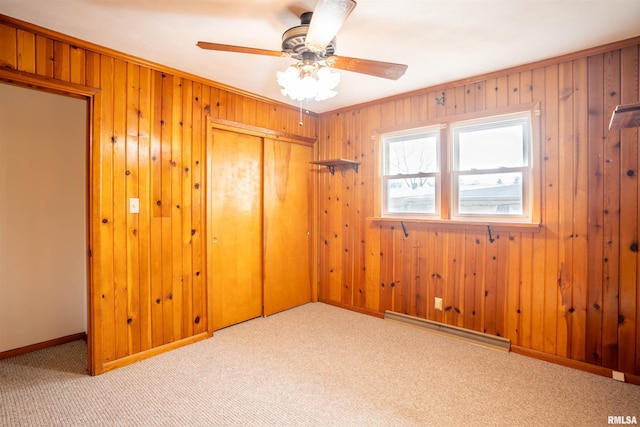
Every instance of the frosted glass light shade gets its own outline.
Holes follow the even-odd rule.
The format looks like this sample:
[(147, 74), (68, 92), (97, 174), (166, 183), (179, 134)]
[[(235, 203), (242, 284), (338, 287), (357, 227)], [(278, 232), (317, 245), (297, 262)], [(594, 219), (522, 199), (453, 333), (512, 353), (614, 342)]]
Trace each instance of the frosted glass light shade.
[(279, 85), (282, 86), (281, 93), (293, 100), (301, 101), (305, 99), (313, 99), (317, 101), (326, 100), (338, 94), (335, 90), (340, 81), (340, 73), (331, 73), (327, 67), (320, 67), (315, 73), (302, 73), (296, 66), (290, 66), (283, 72), (277, 72), (277, 80)]

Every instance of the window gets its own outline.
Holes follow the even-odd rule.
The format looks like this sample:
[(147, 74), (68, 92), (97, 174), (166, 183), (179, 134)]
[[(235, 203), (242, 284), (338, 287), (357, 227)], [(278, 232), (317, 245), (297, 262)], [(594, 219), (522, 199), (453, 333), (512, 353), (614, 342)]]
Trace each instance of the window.
[(439, 154), (440, 138), (438, 129), (425, 129), (403, 134), (393, 134), (383, 138), (384, 163), (383, 170), (383, 188), (385, 205), (384, 212), (389, 214), (419, 214), (433, 216), (437, 216), (439, 202), (438, 198), (439, 190)]
[(530, 218), (527, 196), (530, 180), (530, 157), (529, 153), (530, 141), (530, 122), (528, 114), (486, 119), (467, 123), (454, 123), (450, 126), (453, 145), (452, 190), (453, 217), (477, 217)]
[(382, 217), (392, 217), (462, 221), (533, 222), (532, 129), (531, 111), (463, 121), (452, 121), (435, 126), (383, 134), (381, 139), (382, 157), (381, 191), (382, 195)]

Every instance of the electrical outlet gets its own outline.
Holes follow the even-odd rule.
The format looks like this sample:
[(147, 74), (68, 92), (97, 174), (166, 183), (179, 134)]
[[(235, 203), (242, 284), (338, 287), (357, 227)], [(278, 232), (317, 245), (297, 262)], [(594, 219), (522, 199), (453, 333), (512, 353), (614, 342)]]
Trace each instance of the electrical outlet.
[(613, 379), (618, 381), (625, 382), (625, 374), (622, 372), (617, 371), (613, 370), (612, 373), (612, 377)]
[(434, 308), (437, 310), (442, 310), (443, 308), (443, 302), (442, 298), (438, 297), (435, 297), (435, 301)]

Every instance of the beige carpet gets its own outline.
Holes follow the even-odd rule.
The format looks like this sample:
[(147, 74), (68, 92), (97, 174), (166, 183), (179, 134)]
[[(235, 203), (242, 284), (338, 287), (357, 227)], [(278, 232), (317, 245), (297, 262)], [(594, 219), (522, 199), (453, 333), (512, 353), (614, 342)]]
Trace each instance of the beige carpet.
[(640, 420), (640, 387), (514, 354), (484, 348), (410, 327), (318, 303), (310, 304), (268, 317), (257, 319), (216, 332), (213, 338), (95, 377), (86, 375), (86, 346), (82, 341), (0, 361), (0, 426), (421, 426), (500, 426), (607, 426), (608, 416), (634, 416)]

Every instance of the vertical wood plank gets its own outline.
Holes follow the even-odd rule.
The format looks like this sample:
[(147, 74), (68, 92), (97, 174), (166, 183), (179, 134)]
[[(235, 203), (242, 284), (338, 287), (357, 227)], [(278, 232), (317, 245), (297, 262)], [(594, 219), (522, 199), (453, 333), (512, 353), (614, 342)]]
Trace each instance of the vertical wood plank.
[(521, 280), (521, 266), (522, 262), (521, 251), (521, 233), (505, 233), (508, 239), (508, 246), (505, 245), (507, 250), (508, 258), (506, 262), (507, 271), (505, 275), (506, 284), (505, 295), (506, 304), (505, 311), (505, 329), (504, 336), (510, 339), (512, 343), (519, 343), (521, 326), (520, 322)]
[(488, 245), (489, 245), (487, 233), (478, 233), (476, 238), (475, 259), (476, 259), (475, 270), (477, 274), (476, 279), (476, 299), (475, 303), (476, 311), (476, 321), (475, 319), (476, 330), (484, 333), (485, 329), (486, 317), (485, 319), (486, 307), (485, 299), (487, 288), (487, 267)]
[(206, 254), (204, 249), (206, 244), (206, 226), (205, 228), (207, 182), (205, 178), (206, 170), (205, 166), (206, 156), (205, 144), (209, 120), (201, 114), (210, 110), (212, 103), (210, 87), (201, 87), (202, 95), (198, 97), (198, 85), (194, 84), (193, 118), (193, 137), (191, 148), (190, 181), (192, 210), (192, 227), (195, 232), (192, 236), (191, 244), (192, 250), (192, 269), (191, 273), (193, 286), (193, 313), (191, 321), (194, 325), (194, 333), (200, 333), (208, 330), (207, 307), (208, 291), (206, 279), (207, 275)]
[[(638, 356), (636, 352), (638, 328), (638, 294), (640, 290), (638, 274), (638, 242), (640, 218), (638, 196), (639, 192), (638, 173), (639, 169), (638, 128), (627, 128), (619, 131), (621, 159), (620, 172), (621, 203), (620, 208), (620, 233), (619, 322), (618, 326), (619, 336), (618, 369), (623, 372), (635, 372)], [(638, 102), (640, 97), (640, 57), (637, 45), (621, 50), (621, 92), (620, 102), (624, 105)]]
[(530, 233), (522, 233), (520, 246), (521, 250), (521, 266), (520, 279), (521, 283), (520, 290), (519, 313), (520, 322), (518, 345), (528, 348), (532, 348), (532, 317), (533, 313), (532, 302), (534, 289), (533, 278), (533, 246), (534, 240)]
[[(342, 175), (338, 170), (334, 175), (327, 176), (330, 190), (329, 196), (330, 224), (330, 247), (332, 250), (330, 256), (331, 261), (330, 273), (330, 293), (332, 301), (338, 301), (342, 302), (343, 295), (342, 270), (341, 266), (343, 247), (343, 240), (346, 234), (343, 226), (342, 215), (343, 215), (341, 198), (343, 194)], [(337, 120), (331, 128), (331, 147), (332, 151), (329, 158), (338, 158), (342, 156), (343, 133), (344, 116), (340, 113), (336, 113)]]
[(102, 55), (101, 60), (100, 80), (101, 94), (101, 132), (99, 140), (101, 157), (101, 162), (99, 170), (100, 176), (100, 206), (101, 228), (97, 231), (100, 235), (98, 252), (100, 256), (97, 260), (100, 264), (100, 292), (102, 303), (100, 308), (101, 316), (101, 348), (102, 363), (116, 359), (116, 342), (114, 274), (114, 222), (113, 195), (114, 181), (113, 172), (114, 166), (113, 157), (114, 119), (114, 59)]
[[(141, 347), (140, 290), (140, 254), (138, 213), (131, 213), (129, 209), (126, 218), (126, 255), (127, 277), (126, 285), (128, 306), (127, 311), (128, 339), (128, 354), (140, 353)], [(126, 112), (126, 133), (124, 141), (126, 149), (125, 177), (126, 181), (125, 193), (126, 197), (125, 205), (130, 198), (139, 198), (139, 166), (138, 162), (139, 148), (139, 119), (140, 109), (139, 104), (140, 90), (139, 86), (140, 80), (139, 66), (127, 63), (126, 98), (127, 105)]]
[(545, 184), (543, 188), (543, 202), (546, 237), (544, 281), (545, 294), (544, 303), (544, 351), (551, 354), (555, 354), (557, 350), (557, 331), (558, 321), (557, 317), (558, 297), (558, 246), (559, 224), (559, 168), (558, 107), (558, 65), (545, 66), (545, 121), (543, 159), (544, 163), (543, 170)]
[[(313, 171), (317, 175), (318, 191), (318, 254), (319, 258), (318, 263), (318, 298), (322, 301), (329, 301), (330, 297), (329, 276), (330, 276), (329, 269), (329, 209), (328, 202), (329, 198), (328, 193), (328, 172), (326, 168), (318, 168)], [(329, 122), (328, 120), (320, 125), (320, 133), (323, 137), (318, 141), (317, 153), (318, 159), (326, 159), (330, 158), (326, 153), (329, 148), (329, 143), (328, 138), (330, 137)]]
[(10, 26), (0, 23), (0, 46), (4, 47), (0, 51), (0, 67), (14, 69), (18, 69), (18, 52), (17, 29)]
[(510, 77), (506, 76), (501, 76), (496, 79), (496, 85), (495, 90), (496, 94), (496, 107), (505, 107), (509, 105), (509, 83), (508, 78)]
[(127, 91), (119, 89), (127, 87), (127, 63), (117, 59), (114, 63), (114, 98), (113, 105), (114, 109), (113, 142), (113, 209), (114, 215), (113, 234), (114, 256), (114, 273), (115, 331), (116, 359), (129, 355), (129, 337), (128, 318), (129, 298), (127, 282), (127, 220), (126, 185), (126, 155)]
[[(618, 132), (607, 132), (608, 120), (605, 113), (603, 126), (605, 130), (602, 134), (605, 145), (604, 181), (603, 228), (604, 247), (603, 252), (603, 302), (602, 309), (603, 313), (602, 334), (602, 364), (613, 369), (618, 369), (618, 348), (619, 282), (619, 264), (613, 260), (618, 260), (620, 255), (619, 237), (620, 233), (620, 136)], [(616, 50), (604, 54), (604, 112), (614, 111), (615, 106), (619, 104), (620, 78), (620, 51)]]
[(35, 35), (36, 34), (19, 29), (17, 31), (17, 69), (23, 71), (31, 73), (35, 73), (36, 69), (35, 64), (36, 64), (35, 53)]
[(452, 280), (454, 284), (453, 307), (453, 321), (456, 326), (462, 327), (464, 323), (464, 315), (467, 309), (465, 305), (464, 269), (465, 263), (465, 243), (466, 233), (460, 232), (456, 234), (456, 238), (453, 261), (451, 266), (453, 275)]
[[(369, 141), (367, 137), (368, 133), (365, 127), (360, 109), (351, 117), (354, 121), (354, 160), (360, 161), (363, 166), (360, 167), (358, 173), (353, 173), (353, 186), (354, 192), (353, 199), (354, 223), (351, 232), (354, 236), (354, 265), (353, 269), (354, 293), (354, 305), (361, 308), (366, 308), (366, 281), (365, 277), (367, 261), (366, 263), (365, 228), (365, 221), (367, 216), (371, 216), (374, 214), (366, 212), (374, 206), (363, 206), (361, 202), (363, 194), (366, 190), (363, 189), (366, 183), (371, 183), (373, 179), (373, 174), (364, 175), (369, 171), (374, 171), (371, 167), (365, 166), (374, 160), (375, 147), (372, 143), (368, 148)], [(371, 151), (366, 152), (367, 148)]]
[(534, 102), (533, 97), (533, 75), (532, 71), (521, 71), (520, 74), (520, 91), (519, 89), (520, 102), (525, 105)]
[(407, 241), (400, 227), (392, 226), (393, 234), (393, 261), (391, 283), (391, 310), (396, 312), (405, 313), (404, 298), (404, 280), (406, 270), (410, 270), (410, 264), (407, 264), (405, 269), (404, 259), (406, 255), (410, 251), (407, 245)]
[(475, 90), (476, 84), (472, 83), (465, 86), (464, 112), (469, 113), (477, 111), (476, 99), (477, 91)]
[(498, 306), (498, 284), (499, 276), (498, 272), (499, 246), (499, 240), (494, 232), (493, 236), (494, 242), (488, 241), (486, 256), (483, 260), (486, 266), (486, 271), (485, 275), (486, 279), (484, 291), (483, 309), (482, 313), (484, 321), (483, 332), (494, 335), (498, 332), (496, 315)]
[[(541, 222), (543, 226), (540, 232), (533, 235), (533, 253), (531, 307), (530, 305), (531, 321), (531, 348), (542, 351), (544, 347), (544, 335), (545, 331), (544, 327), (545, 287), (545, 254), (546, 232), (546, 214), (542, 207)], [(539, 100), (542, 106), (545, 102), (545, 68), (538, 68), (533, 71), (532, 79), (533, 85), (533, 100)], [(537, 166), (540, 172), (541, 177), (540, 184), (541, 188), (540, 193), (544, 194), (545, 178), (545, 167), (543, 159), (546, 147), (546, 143), (544, 139), (544, 119), (541, 124), (542, 128), (539, 130), (540, 138), (539, 157), (542, 163)]]
[[(381, 304), (380, 299), (381, 268), (380, 261), (381, 241), (382, 227), (371, 224), (367, 229), (367, 233), (365, 238), (367, 251), (366, 286), (366, 308), (373, 311), (379, 310)], [(320, 291), (322, 294), (322, 286)]]
[(170, 221), (171, 251), (170, 255), (171, 261), (170, 275), (171, 279), (171, 295), (170, 299), (172, 306), (171, 315), (173, 320), (172, 325), (172, 340), (180, 340), (183, 336), (183, 289), (185, 278), (183, 270), (183, 217), (182, 213), (184, 208), (182, 189), (183, 163), (182, 155), (183, 151), (183, 131), (186, 119), (182, 111), (183, 103), (183, 92), (185, 92), (182, 79), (174, 76), (173, 81), (171, 111), (172, 128), (170, 138), (171, 143), (169, 163), (170, 167)]
[(416, 297), (415, 308), (416, 312), (415, 315), (422, 318), (427, 318), (429, 300), (428, 295), (428, 277), (427, 266), (428, 248), (427, 244), (428, 238), (428, 233), (422, 229), (418, 235), (416, 244), (417, 258), (416, 276), (415, 277)]
[(151, 290), (151, 209), (153, 202), (151, 195), (151, 143), (152, 109), (152, 71), (148, 68), (140, 68), (139, 72), (138, 131), (138, 192), (140, 212), (138, 216), (139, 273), (139, 312), (140, 334), (140, 351), (149, 350), (152, 346), (152, 310), (153, 298)]
[[(181, 230), (180, 230), (182, 253), (181, 265), (182, 277), (181, 285), (182, 301), (180, 320), (182, 324), (180, 329), (183, 337), (193, 336), (194, 317), (193, 312), (194, 305), (193, 274), (193, 260), (192, 256), (193, 246), (193, 236), (200, 231), (195, 229), (192, 223), (193, 217), (191, 168), (192, 160), (192, 145), (194, 133), (199, 136), (201, 123), (198, 119), (194, 124), (195, 116), (200, 117), (202, 111), (200, 107), (201, 95), (201, 85), (184, 79), (182, 85), (183, 89), (182, 104), (182, 116), (181, 137), (182, 141), (181, 160), (179, 167), (174, 168), (174, 173), (180, 175), (181, 189), (181, 199), (177, 208), (180, 212), (181, 222)], [(200, 299), (204, 295), (199, 295)]]
[(589, 280), (588, 271), (588, 259), (589, 247), (587, 239), (589, 228), (588, 220), (589, 180), (588, 123), (589, 112), (588, 97), (588, 78), (587, 59), (575, 60), (573, 65), (574, 101), (573, 111), (574, 117), (574, 161), (573, 168), (574, 172), (573, 197), (574, 214), (573, 225), (573, 279), (571, 325), (571, 344), (569, 358), (580, 361), (585, 361), (587, 320), (587, 312)]
[(559, 86), (558, 129), (559, 145), (558, 156), (560, 165), (558, 178), (559, 194), (559, 245), (557, 267), (558, 265), (558, 276), (557, 283), (559, 294), (557, 310), (557, 346), (556, 354), (566, 358), (571, 352), (571, 342), (569, 338), (569, 332), (572, 327), (572, 317), (573, 297), (572, 292), (574, 284), (573, 271), (573, 243), (575, 232), (573, 228), (574, 220), (574, 211), (573, 202), (575, 169), (574, 146), (573, 102), (574, 104), (573, 66), (572, 62), (566, 62), (559, 65)]
[(588, 218), (589, 228), (588, 237), (589, 281), (586, 340), (586, 358), (587, 362), (598, 365), (602, 364), (602, 302), (603, 252), (604, 241), (603, 230), (604, 185), (603, 180), (604, 168), (603, 117), (604, 84), (602, 76), (604, 72), (604, 60), (603, 55), (596, 55), (588, 58), (588, 71), (589, 117), (588, 124), (589, 180), (589, 209)]
[(475, 106), (474, 111), (481, 111), (486, 109), (486, 81), (481, 81), (474, 84), (475, 96)]
[(161, 198), (161, 216), (160, 226), (161, 236), (160, 240), (161, 250), (161, 270), (163, 322), (162, 329), (163, 345), (175, 341), (173, 291), (174, 284), (173, 277), (173, 260), (172, 220), (171, 216), (172, 210), (172, 141), (174, 124), (173, 120), (174, 106), (174, 92), (174, 81), (179, 78), (163, 73), (162, 80), (161, 140), (160, 145)]
[[(432, 249), (434, 262), (431, 275), (432, 285), (432, 293), (433, 297), (427, 302), (429, 309), (429, 304), (433, 307), (434, 298), (438, 297), (443, 299), (443, 307), (444, 309), (445, 288), (445, 284), (448, 280), (446, 268), (446, 260), (448, 256), (447, 233), (436, 231), (432, 233), (432, 241), (429, 245)], [(443, 311), (434, 309), (432, 313), (433, 319), (439, 322), (444, 321), (444, 315)]]
[(85, 80), (85, 71), (86, 71), (84, 66), (85, 62), (86, 51), (83, 49), (76, 46), (71, 46), (69, 52), (70, 82), (78, 84), (84, 84)]
[[(53, 41), (40, 35), (36, 35), (36, 74), (47, 77), (53, 77), (54, 73), (53, 60), (54, 56), (53, 49)], [(100, 88), (104, 88), (101, 84)]]
[[(354, 211), (355, 202), (353, 187), (354, 189), (355, 170), (347, 170), (340, 171), (341, 189), (342, 194), (340, 207), (342, 220), (341, 227), (341, 232), (343, 236), (341, 250), (342, 256), (341, 261), (341, 278), (342, 294), (341, 301), (346, 304), (350, 305), (354, 305), (354, 294), (356, 286), (354, 282), (354, 239), (355, 237), (352, 231), (356, 221)], [(354, 125), (353, 120), (353, 113), (343, 115), (344, 124), (342, 126), (345, 130), (342, 140), (343, 151), (341, 157), (351, 159), (355, 159), (355, 153), (352, 141), (354, 137), (353, 132)]]
[(520, 96), (521, 90), (521, 86), (520, 73), (514, 73), (507, 76), (507, 92), (508, 90), (507, 96), (508, 100), (507, 101), (508, 105), (518, 105), (521, 103)]
[(70, 81), (71, 72), (70, 67), (70, 47), (67, 43), (56, 41), (54, 41), (53, 51), (54, 53), (53, 58), (53, 62), (54, 78), (66, 81)]
[(164, 343), (163, 325), (165, 324), (163, 317), (164, 309), (162, 264), (163, 266), (162, 249), (162, 160), (161, 154), (162, 136), (162, 108), (163, 77), (161, 72), (153, 71), (151, 77), (151, 112), (150, 121), (151, 127), (150, 156), (151, 160), (150, 171), (150, 200), (151, 208), (150, 241), (151, 248), (150, 255), (151, 275), (150, 279), (151, 301), (152, 347), (158, 347)]
[(406, 248), (403, 259), (404, 268), (403, 273), (402, 284), (404, 288), (403, 293), (403, 302), (404, 312), (409, 315), (416, 316), (418, 312), (417, 304), (420, 304), (420, 291), (418, 287), (420, 270), (419, 261), (420, 263), (419, 233), (414, 230), (408, 231), (409, 236), (405, 237)]
[(510, 264), (510, 259), (508, 249), (509, 244), (508, 233), (506, 232), (501, 232), (496, 235), (496, 240), (498, 244), (497, 276), (496, 285), (496, 309), (495, 316), (496, 330), (495, 334), (498, 336), (505, 336), (506, 325), (507, 293), (508, 281), (509, 275), (508, 271)]
[(476, 279), (477, 275), (475, 267), (477, 262), (475, 249), (477, 245), (477, 234), (468, 232), (465, 235), (465, 246), (464, 250), (465, 256), (463, 275), (464, 297), (464, 308), (463, 312), (464, 320), (462, 326), (468, 329), (477, 330), (476, 319), (476, 295), (477, 291), (476, 284)]
[(380, 229), (380, 250), (379, 254), (380, 262), (380, 280), (379, 287), (380, 297), (379, 299), (380, 303), (378, 311), (382, 312), (393, 309), (392, 304), (393, 290), (391, 284), (393, 281), (393, 260), (395, 251), (394, 250), (394, 231), (393, 227), (383, 226)]

